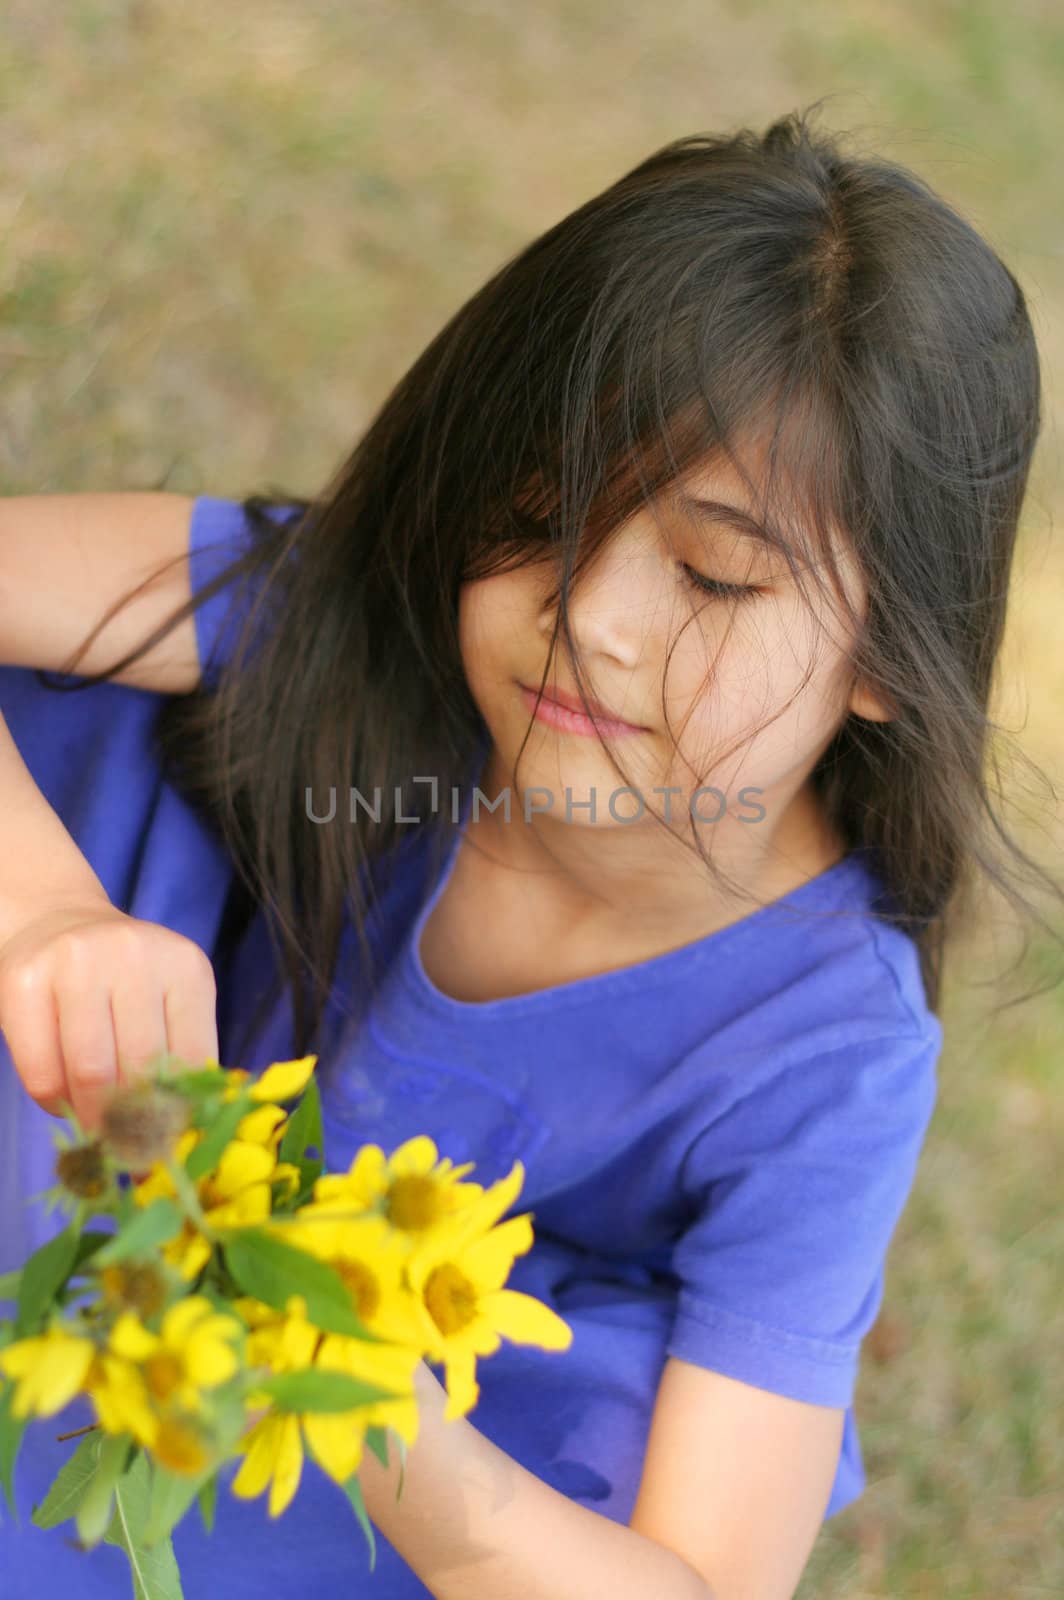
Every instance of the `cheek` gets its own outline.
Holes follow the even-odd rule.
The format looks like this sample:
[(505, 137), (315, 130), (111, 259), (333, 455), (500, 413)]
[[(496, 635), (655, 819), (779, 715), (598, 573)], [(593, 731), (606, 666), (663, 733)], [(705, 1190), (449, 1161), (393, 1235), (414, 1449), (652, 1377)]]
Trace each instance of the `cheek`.
[(458, 615), (459, 646), (467, 676), (471, 682), (497, 675), (507, 662), (515, 663), (528, 653), (529, 631), (533, 620), (530, 616), (525, 589), (518, 574), (502, 574), (462, 585), (459, 592)]
[(683, 752), (703, 758), (736, 741), (751, 741), (759, 749), (793, 750), (803, 743), (813, 744), (845, 714), (849, 677), (848, 657), (836, 637), (802, 606), (784, 604), (761, 608), (750, 616), (725, 619), (716, 634), (688, 628), (677, 643), (668, 666), (665, 684), (669, 719)]

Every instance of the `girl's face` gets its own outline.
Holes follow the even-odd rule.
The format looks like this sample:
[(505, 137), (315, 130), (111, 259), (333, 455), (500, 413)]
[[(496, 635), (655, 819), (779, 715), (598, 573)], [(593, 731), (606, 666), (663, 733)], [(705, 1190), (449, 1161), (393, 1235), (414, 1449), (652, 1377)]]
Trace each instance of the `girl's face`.
[[(602, 707), (603, 733), (625, 771), (619, 775), (586, 718), (552, 718), (549, 707), (532, 721), (532, 705), (548, 656), (554, 616), (547, 603), (556, 574), (552, 558), (464, 585), (460, 595), (459, 640), (470, 690), (490, 732), (503, 772), (510, 774), (530, 721), (533, 725), (518, 768), (522, 794), (544, 789), (528, 802), (534, 809), (581, 826), (630, 827), (642, 813), (636, 796), (614, 793), (626, 784), (635, 787), (645, 807), (686, 831), (690, 814), (712, 823), (727, 809), (734, 816), (782, 814), (849, 711), (880, 721), (886, 714), (874, 697), (854, 683), (849, 658), (854, 636), (825, 578), (822, 591), (811, 572), (804, 573), (804, 596), (783, 557), (737, 528), (684, 515), (683, 502), (697, 496), (744, 510), (750, 501), (731, 466), (689, 473), (662, 493), (655, 513), (642, 509), (613, 533), (570, 590), (569, 618), (590, 699)], [(580, 697), (561, 633), (543, 694)], [(838, 554), (852, 606), (862, 616), (866, 597), (851, 555), (840, 546)], [(699, 786), (713, 786), (720, 794), (694, 795)]]

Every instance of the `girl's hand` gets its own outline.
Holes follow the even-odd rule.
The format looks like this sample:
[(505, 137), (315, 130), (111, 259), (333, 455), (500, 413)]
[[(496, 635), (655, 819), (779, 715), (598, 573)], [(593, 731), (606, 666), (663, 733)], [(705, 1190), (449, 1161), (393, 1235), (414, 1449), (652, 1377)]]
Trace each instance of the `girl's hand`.
[(17, 1072), (32, 1099), (51, 1114), (60, 1114), (62, 1099), (71, 1104), (84, 1130), (97, 1131), (107, 1097), (116, 1084), (134, 1082), (140, 1069), (161, 1051), (176, 1054), (195, 1064), (218, 1057), (214, 968), (197, 943), (163, 926), (133, 918), (117, 910), (104, 895), (84, 895), (36, 905), (30, 917), (13, 925), (8, 918), (0, 935), (0, 1026)]

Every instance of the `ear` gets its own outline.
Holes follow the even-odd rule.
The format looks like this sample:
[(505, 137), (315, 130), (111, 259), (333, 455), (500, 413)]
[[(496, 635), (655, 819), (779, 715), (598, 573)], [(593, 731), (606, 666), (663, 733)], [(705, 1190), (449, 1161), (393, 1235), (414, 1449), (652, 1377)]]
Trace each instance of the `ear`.
[(858, 678), (852, 688), (848, 704), (848, 711), (852, 714), (873, 722), (884, 722), (893, 720), (898, 714), (895, 704), (886, 696), (879, 696), (866, 681)]

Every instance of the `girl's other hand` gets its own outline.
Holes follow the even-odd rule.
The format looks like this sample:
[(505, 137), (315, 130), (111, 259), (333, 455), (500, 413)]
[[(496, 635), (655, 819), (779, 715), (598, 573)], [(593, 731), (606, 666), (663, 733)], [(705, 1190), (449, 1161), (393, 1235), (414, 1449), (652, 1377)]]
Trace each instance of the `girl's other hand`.
[(16, 1070), (30, 1097), (50, 1114), (59, 1115), (63, 1099), (71, 1105), (85, 1131), (98, 1131), (104, 1104), (114, 1086), (135, 1081), (143, 1067), (161, 1052), (173, 1053), (195, 1064), (218, 1057), (214, 968), (205, 952), (193, 941), (161, 925), (135, 919), (117, 910), (103, 894), (35, 906), (31, 916), (0, 932), (0, 1026)]

